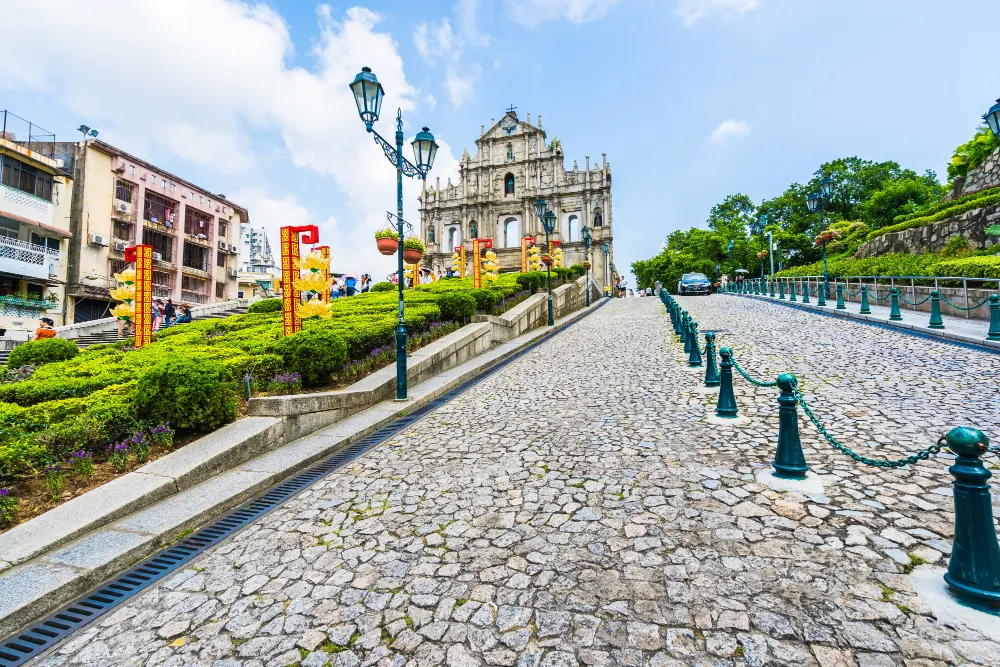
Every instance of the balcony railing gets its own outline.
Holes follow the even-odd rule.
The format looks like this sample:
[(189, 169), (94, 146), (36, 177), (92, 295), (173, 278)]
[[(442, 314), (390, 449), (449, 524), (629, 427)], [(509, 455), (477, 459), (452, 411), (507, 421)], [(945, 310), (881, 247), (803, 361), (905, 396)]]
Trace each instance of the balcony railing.
[(49, 264), (58, 260), (59, 256), (58, 250), (49, 250), (41, 246), (24, 241), (0, 236), (0, 269), (6, 272), (33, 278), (45, 279), (49, 278)]
[(205, 294), (188, 290), (182, 290), (182, 300), (193, 303), (206, 303), (209, 297)]

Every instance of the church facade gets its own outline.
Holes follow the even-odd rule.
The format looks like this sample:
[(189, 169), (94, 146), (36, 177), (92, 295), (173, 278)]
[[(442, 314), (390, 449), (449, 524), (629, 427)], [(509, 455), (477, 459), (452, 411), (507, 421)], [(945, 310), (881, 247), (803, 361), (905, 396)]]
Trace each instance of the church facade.
[(571, 170), (565, 169), (563, 150), (557, 138), (547, 144), (540, 117), (534, 126), (529, 115), (521, 121), (513, 107), (487, 130), (482, 126), (474, 158), (464, 151), (459, 167), (459, 183), (442, 186), (438, 177), (435, 187), (425, 187), (419, 203), (421, 231), (427, 247), (424, 263), (443, 276), (451, 267), (454, 248), (463, 244), (470, 253), (473, 238), (492, 239), (501, 272), (521, 270), (521, 236), (533, 236), (544, 253), (545, 230), (536, 213), (535, 200), (541, 196), (556, 216), (556, 228), (550, 239), (560, 241), (564, 254), (564, 267), (583, 263), (587, 258), (582, 233), (583, 226), (590, 227), (592, 238), (590, 257), (592, 274), (602, 287), (610, 282), (613, 257), (613, 224), (611, 190), (611, 168), (604, 153), (600, 164), (591, 165), (589, 155), (582, 170), (575, 161)]

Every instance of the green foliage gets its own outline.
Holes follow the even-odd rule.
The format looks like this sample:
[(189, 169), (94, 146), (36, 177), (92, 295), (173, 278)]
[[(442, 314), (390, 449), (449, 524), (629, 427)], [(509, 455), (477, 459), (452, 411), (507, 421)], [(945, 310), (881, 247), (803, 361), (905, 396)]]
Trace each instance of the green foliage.
[(969, 250), (968, 243), (964, 237), (957, 235), (948, 239), (941, 251), (940, 255), (947, 258), (956, 258), (961, 256), (967, 254)]
[(286, 371), (300, 373), (304, 386), (319, 386), (329, 383), (333, 373), (344, 365), (348, 355), (347, 345), (343, 339), (327, 328), (313, 326), (292, 335), (282, 338), (275, 347), (275, 353), (283, 359)]
[(967, 200), (958, 200), (951, 206), (939, 208), (935, 214), (912, 218), (899, 223), (870, 232), (867, 238), (868, 242), (879, 236), (908, 229), (926, 226), (969, 211), (988, 206), (1000, 204), (1000, 187), (991, 190), (989, 195)]
[(939, 201), (920, 207), (915, 211), (904, 214), (898, 215), (893, 219), (893, 223), (901, 223), (912, 219), (928, 217), (942, 211), (952, 209), (974, 201), (1000, 194), (1000, 187), (996, 188), (990, 188), (969, 194), (947, 201)]
[(974, 256), (951, 260), (942, 261), (936, 264), (934, 268), (935, 274), (941, 276), (953, 276), (1000, 279), (1000, 256), (994, 255)]
[(248, 309), (248, 313), (254, 314), (257, 313), (265, 313), (282, 312), (282, 303), (280, 298), (274, 298), (272, 299), (265, 299), (257, 301), (251, 304)]
[(414, 237), (409, 237), (404, 240), (403, 246), (404, 250), (414, 250), (422, 252), (425, 252), (425, 246), (421, 239)]
[(858, 208), (862, 219), (873, 229), (890, 226), (897, 215), (908, 213), (929, 202), (936, 202), (941, 196), (941, 187), (936, 184), (930, 184), (922, 179), (907, 178), (886, 183), (882, 189), (874, 192), (868, 199), (860, 204)]
[(828, 254), (840, 254), (844, 253), (853, 254), (857, 249), (865, 240), (870, 231), (870, 227), (862, 221), (839, 221), (829, 226), (828, 229), (839, 232), (839, 236), (834, 240), (827, 243), (827, 250)]
[(16, 347), (12, 350), (8, 359), (8, 365), (13, 368), (19, 368), (26, 365), (38, 366), (48, 363), (70, 359), (79, 354), (79, 350), (75, 342), (66, 339), (56, 338), (52, 338), (24, 343)]
[(387, 281), (384, 281), (373, 284), (370, 289), (370, 292), (374, 293), (383, 292), (391, 292), (397, 290), (397, 286), (391, 282)]
[(376, 240), (388, 238), (396, 239), (398, 242), (399, 236), (397, 232), (390, 229), (383, 229), (375, 232), (375, 236)]
[(210, 431), (236, 418), (236, 403), (234, 382), (231, 373), (218, 361), (207, 359), (196, 360), (182, 357), (174, 357), (145, 371), (139, 378), (134, 394), (134, 399), (139, 417), (154, 423), (169, 423), (175, 428), (196, 431)]
[[(940, 254), (929, 253), (917, 255), (907, 254), (890, 254), (874, 257), (857, 259), (846, 256), (837, 256), (829, 258), (829, 269), (831, 276), (943, 276), (981, 278), (1000, 278), (1000, 255), (980, 254), (991, 251), (975, 251), (979, 253), (956, 259), (950, 259)], [(822, 274), (822, 262), (813, 264), (795, 267), (775, 274), (780, 277), (804, 276), (808, 275), (817, 276)]]
[(947, 170), (949, 182), (953, 181), (957, 178), (965, 178), (970, 170), (985, 162), (989, 157), (1000, 145), (1000, 141), (987, 126), (981, 125), (977, 129), (973, 139), (957, 147), (949, 164)]
[(470, 321), (472, 316), (476, 313), (477, 305), (476, 299), (472, 296), (463, 292), (445, 293), (437, 302), (441, 312), (441, 318), (446, 321), (465, 322)]
[(475, 301), (477, 312), (488, 312), (492, 310), (499, 300), (497, 293), (489, 289), (482, 288), (471, 290), (469, 293)]

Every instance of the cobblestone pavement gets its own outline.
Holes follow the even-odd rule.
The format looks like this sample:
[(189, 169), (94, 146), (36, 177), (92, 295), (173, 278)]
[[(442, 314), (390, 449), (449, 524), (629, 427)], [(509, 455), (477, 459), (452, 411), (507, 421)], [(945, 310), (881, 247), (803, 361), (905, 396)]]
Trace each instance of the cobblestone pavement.
[[(773, 492), (754, 481), (753, 471), (769, 464), (776, 433), (776, 391), (736, 384), (746, 425), (721, 427), (706, 421), (716, 397), (696, 390), (700, 374), (686, 369), (657, 299), (615, 300), (338, 473), (332, 475), (62, 646), (39, 665), (141, 665), (237, 667), (404, 665), (559, 667), (571, 665), (803, 665), (874, 667), (967, 664), (1000, 665), (1000, 645), (970, 631), (938, 623), (915, 594), (906, 573), (919, 562), (943, 564), (953, 526), (947, 460), (940, 457), (897, 472), (861, 467), (819, 442), (811, 425), (801, 424), (808, 460), (826, 481), (825, 497)], [(894, 457), (925, 447), (956, 423), (996, 429), (1000, 357), (737, 297), (684, 299), (704, 328), (727, 329), (719, 341), (735, 346), (740, 363), (765, 379), (787, 370), (800, 374), (805, 393), (834, 434), (874, 456)]]

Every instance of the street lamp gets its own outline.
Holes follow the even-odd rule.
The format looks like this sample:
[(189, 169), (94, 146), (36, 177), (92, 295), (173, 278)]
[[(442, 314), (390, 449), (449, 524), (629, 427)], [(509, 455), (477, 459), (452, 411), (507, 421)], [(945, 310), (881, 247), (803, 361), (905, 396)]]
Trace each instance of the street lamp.
[[(757, 221), (753, 224), (752, 229), (758, 235), (758, 245), (763, 245), (763, 233), (767, 220), (767, 214), (762, 214)], [(760, 268), (760, 276), (763, 280), (764, 274), (763, 257), (758, 253)]]
[(612, 289), (608, 289), (610, 281), (610, 277), (608, 271), (608, 266), (610, 246), (608, 241), (603, 241), (603, 251), (605, 258), (605, 282), (604, 280), (607, 295), (610, 297), (612, 293)]
[(995, 103), (983, 117), (983, 119), (997, 138), (1000, 138), (1000, 99)]
[(396, 401), (407, 399), (407, 335), (404, 318), (404, 269), (403, 250), (404, 246), (403, 191), (403, 176), (416, 177), (424, 180), (434, 161), (438, 147), (428, 128), (424, 126), (411, 143), (416, 164), (412, 163), (404, 157), (402, 152), (404, 139), (401, 113), (401, 109), (397, 110), (395, 141), (395, 147), (373, 130), (373, 124), (378, 120), (384, 93), (383, 88), (369, 67), (364, 67), (349, 86), (354, 95), (360, 117), (368, 133), (372, 134), (375, 141), (383, 150), (388, 160), (397, 168), (397, 217), (399, 242), (398, 255), (398, 322), (396, 334)]
[(586, 292), (586, 306), (590, 307), (590, 285), (589, 281), (590, 263), (590, 249), (592, 241), (592, 235), (589, 227), (583, 226), (581, 230), (585, 246)]
[[(823, 226), (823, 214), (826, 200), (828, 200), (833, 190), (834, 180), (830, 177), (824, 177), (820, 182), (820, 192), (815, 192), (808, 195), (806, 202), (808, 208), (810, 212), (819, 212), (821, 233)], [(827, 263), (826, 240), (825, 237), (822, 241), (823, 259), (823, 271), (825, 298), (831, 298), (829, 283), (829, 275)]]
[[(548, 312), (548, 326), (554, 326), (554, 321), (553, 304), (551, 282), (551, 254), (550, 261), (546, 263), (547, 271), (547, 286), (548, 296), (547, 300)], [(554, 211), (548, 210), (543, 213), (542, 219), (546, 236), (546, 251), (548, 252), (550, 234), (554, 232), (556, 221)], [(546, 203), (540, 197), (536, 202), (536, 211), (539, 210), (539, 204), (543, 210)]]

